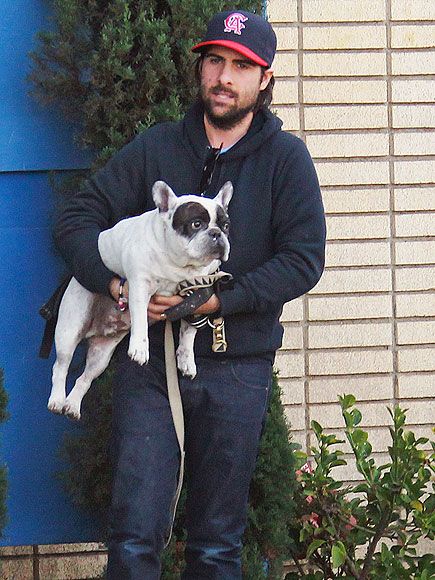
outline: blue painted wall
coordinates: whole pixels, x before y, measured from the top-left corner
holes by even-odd
[[[62,117],[53,110],[42,109],[28,94],[31,87],[26,81],[26,77],[30,71],[31,63],[28,53],[36,47],[35,34],[41,29],[47,30],[50,25],[47,9],[48,2],[41,0],[0,0],[0,171],[63,169],[86,167],[88,163],[88,156],[73,146],[72,126],[65,123]]]
[[[52,415],[45,409],[50,389],[52,358],[48,362],[37,358],[43,329],[43,321],[38,315],[38,308],[49,296],[58,282],[63,267],[52,248],[51,231],[55,195],[49,186],[49,172],[54,169],[66,171],[89,166],[89,156],[74,147],[73,130],[55,111],[43,109],[28,96],[29,86],[26,79],[31,64],[27,53],[35,47],[35,32],[48,27],[46,3],[41,0],[0,0],[0,169],[0,291],[1,313],[0,367],[4,369],[6,388],[9,394],[9,420],[1,429],[1,459],[7,464],[9,484],[8,511],[10,522],[0,543],[4,545],[20,545],[87,541],[95,538],[91,521],[74,508],[54,475],[62,467],[56,454],[64,433],[78,431],[79,427],[62,417]]]

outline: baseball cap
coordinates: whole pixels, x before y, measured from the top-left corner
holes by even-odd
[[[267,67],[271,66],[275,54],[277,42],[275,33],[269,22],[259,15],[241,10],[233,10],[217,14],[210,20],[204,39],[192,48],[192,52],[201,52],[205,46],[218,45],[233,49],[259,65]]]

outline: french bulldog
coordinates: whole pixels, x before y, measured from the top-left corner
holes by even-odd
[[[159,180],[153,185],[152,194],[157,208],[137,216],[121,220],[113,227],[100,233],[97,245],[103,262],[109,269],[128,280],[128,310],[122,311],[110,297],[93,293],[86,289],[73,277],[61,300],[55,334],[56,359],[52,373],[52,388],[48,404],[50,411],[79,420],[81,401],[95,379],[105,370],[117,345],[131,329],[128,353],[132,360],[142,365],[148,363],[149,353],[147,309],[152,294],[174,295],[180,282],[206,276],[216,271],[221,263],[229,258],[229,221],[227,211],[234,190],[231,182],[225,183],[214,199],[188,195],[177,196],[165,182]],[[193,346],[197,329],[181,319],[177,365],[182,374],[193,378],[196,374]],[[83,338],[88,338],[88,348],[84,372],[76,381],[70,393],[66,397],[66,380],[73,353]]]

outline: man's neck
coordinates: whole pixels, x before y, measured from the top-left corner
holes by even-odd
[[[253,119],[253,112],[246,114],[242,121],[232,128],[227,130],[218,128],[211,124],[207,116],[204,113],[204,124],[207,137],[209,142],[212,147],[218,147],[222,144],[224,149],[230,147],[240,140],[248,131]]]

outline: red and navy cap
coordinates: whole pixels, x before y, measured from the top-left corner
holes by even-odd
[[[262,16],[241,10],[237,11],[233,10],[220,13],[214,16],[209,23],[206,34],[203,40],[192,48],[192,52],[202,52],[204,48],[210,45],[220,45],[235,50],[257,64],[270,68],[275,55],[277,42],[275,33],[271,25]]]

